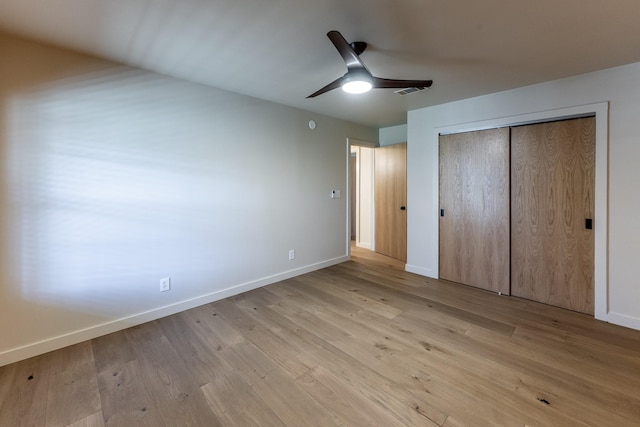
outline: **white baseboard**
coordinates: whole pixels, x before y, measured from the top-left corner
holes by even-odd
[[[609,312],[604,319],[601,319],[613,324],[637,330],[640,330],[640,318],[634,317],[613,312]]]
[[[372,250],[371,244],[369,243],[356,242],[356,246],[360,248],[369,249],[367,250]]]
[[[425,268],[409,264],[405,264],[405,271],[416,274],[436,279],[438,278],[433,274],[433,270],[428,268]]]
[[[0,352],[0,366],[6,365],[88,340],[177,313],[274,283],[337,264],[348,261],[349,256],[342,256],[328,260],[236,285],[221,290],[140,313],[96,325],[9,350]]]

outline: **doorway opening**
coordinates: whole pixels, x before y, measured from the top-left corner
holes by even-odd
[[[347,239],[357,247],[373,251],[406,262],[406,143],[377,147],[365,141],[349,140],[348,172],[349,182],[349,212],[348,219],[350,232]]]

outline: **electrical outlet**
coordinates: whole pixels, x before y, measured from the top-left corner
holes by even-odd
[[[289,260],[291,260],[295,259],[295,250],[291,249],[290,251],[289,249]]]
[[[169,277],[164,278],[160,279],[160,291],[163,292],[169,291],[171,288],[171,278]]]

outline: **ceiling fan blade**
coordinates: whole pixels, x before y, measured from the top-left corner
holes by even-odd
[[[332,30],[327,33],[328,37],[334,45],[342,57],[349,71],[353,69],[365,69],[368,73],[369,71],[364,64],[358,55],[351,46],[338,31]]]
[[[308,100],[308,98],[312,98],[332,90],[341,87],[344,76],[343,76],[330,83],[312,94],[306,97]]]
[[[431,80],[404,80],[388,79],[373,77],[373,88],[393,88],[400,89],[414,87],[421,87],[428,88],[432,85],[433,81]]]

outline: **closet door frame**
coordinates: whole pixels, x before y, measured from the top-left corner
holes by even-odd
[[[433,140],[438,142],[440,134],[455,133],[489,129],[498,127],[515,126],[590,116],[595,116],[596,124],[595,196],[594,226],[594,278],[595,296],[594,317],[599,320],[610,321],[620,325],[633,327],[633,320],[625,317],[609,312],[608,295],[608,208],[608,163],[609,103],[605,102],[595,103],[518,115],[465,123],[455,124],[434,129]],[[439,185],[439,177],[436,170],[436,192]],[[438,210],[434,215],[440,215]]]

